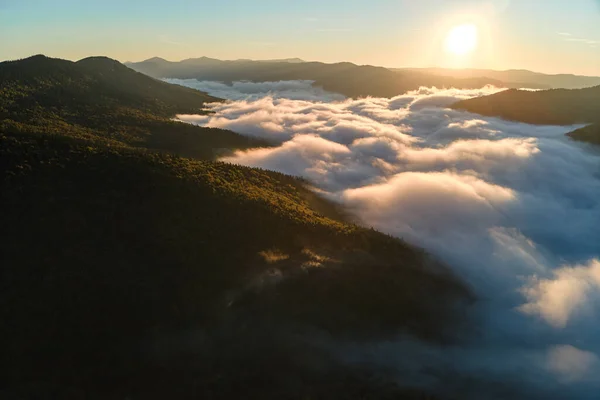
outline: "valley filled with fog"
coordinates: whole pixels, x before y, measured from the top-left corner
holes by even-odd
[[[402,383],[442,387],[451,391],[453,374],[478,378],[478,385],[489,383],[489,391],[501,398],[511,393],[503,391],[513,381],[522,391],[547,398],[594,398],[600,386],[596,378],[600,372],[600,341],[597,334],[600,327],[600,224],[600,152],[598,148],[571,140],[566,134],[582,126],[535,126],[449,109],[454,102],[500,91],[493,87],[471,90],[425,88],[392,98],[348,99],[312,86],[310,80],[255,83],[235,82],[231,85],[193,80],[169,79],[165,81],[198,89],[230,101],[208,104],[209,115],[178,115],[178,120],[201,126],[228,129],[241,134],[271,141],[275,146],[234,152],[221,161],[273,170],[309,179],[318,193],[346,207],[359,224],[380,230],[424,248],[447,264],[472,287],[479,300],[468,310],[479,332],[464,338],[460,344],[442,348],[419,344],[408,338],[370,345],[336,344],[342,357],[354,362],[372,362],[401,370]],[[472,397],[482,390],[474,384]]]
[[[0,279],[1,399],[283,400],[600,400],[600,28],[600,0],[466,0],[146,1],[0,0],[0,31],[8,40],[0,48]]]

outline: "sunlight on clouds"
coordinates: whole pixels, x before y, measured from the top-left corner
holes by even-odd
[[[443,369],[448,366],[502,381],[514,376],[533,385],[551,380],[560,386],[586,382],[577,395],[591,393],[600,386],[589,377],[598,369],[595,353],[600,353],[595,312],[600,310],[600,268],[597,239],[600,235],[600,178],[600,152],[567,139],[564,134],[576,128],[571,126],[535,126],[476,115],[446,108],[457,100],[496,93],[499,89],[489,87],[475,90],[422,88],[393,98],[333,99],[328,93],[317,100],[305,100],[315,96],[310,83],[293,85],[300,100],[291,100],[266,92],[259,98],[229,94],[235,100],[208,105],[211,116],[178,116],[181,121],[232,130],[278,143],[273,147],[236,152],[222,161],[270,169],[310,179],[318,193],[349,208],[358,222],[417,244],[448,263],[471,286],[479,298],[470,315],[482,330],[477,343],[438,353],[427,347],[417,365]],[[381,358],[387,358],[396,343],[389,343]],[[430,354],[438,354],[433,362]]]
[[[400,236],[408,235],[412,237],[438,236],[448,227],[456,231],[477,229],[476,226],[484,226],[494,222],[496,218],[495,207],[514,200],[514,193],[509,189],[490,184],[475,177],[446,172],[427,173],[419,172],[407,172],[398,174],[385,183],[344,191],[341,197],[344,203],[357,212],[365,223]]]
[[[588,315],[594,311],[600,297],[600,260],[596,259],[585,265],[568,266],[552,271],[551,277],[543,279],[534,279],[522,290],[529,302],[520,307],[520,310],[527,314],[538,315],[556,328],[563,328],[574,318],[583,314]]]

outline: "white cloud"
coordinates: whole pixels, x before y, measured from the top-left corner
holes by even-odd
[[[322,32],[337,33],[350,32],[354,30],[350,28],[349,28],[319,28],[315,30],[318,32]]]
[[[186,43],[185,43],[171,39],[168,35],[159,35],[158,37],[158,41],[161,43],[170,45],[181,46],[186,46]]]
[[[529,285],[521,289],[529,301],[520,308],[525,313],[538,315],[554,326],[564,328],[569,321],[577,316],[581,317],[594,318],[594,311],[599,311],[597,307],[600,299],[600,263],[599,259],[593,259],[586,265],[582,265],[562,267],[551,272],[551,277],[542,279],[537,278],[532,280]]]
[[[230,85],[224,83],[211,81],[201,81],[194,79],[183,79],[169,78],[163,80],[169,83],[190,87],[207,93],[213,96],[225,99],[234,100],[255,100],[260,99],[268,95],[278,98],[283,98],[299,100],[320,101],[326,100],[331,101],[343,100],[345,97],[343,95],[327,92],[321,89],[312,86],[312,81],[289,81],[267,82],[257,82],[237,81]],[[273,43],[268,43],[268,45],[276,45]]]
[[[547,360],[548,368],[558,376],[560,380],[566,383],[574,383],[583,381],[596,379],[599,371],[599,359],[597,355],[591,352],[581,350],[571,345],[560,345],[554,347],[549,350]]]
[[[591,46],[593,46],[600,43],[600,40],[596,40],[585,38],[567,37],[563,40],[570,42],[582,43],[587,44]]]
[[[340,199],[352,209],[358,210],[358,214],[365,223],[396,235],[417,239],[423,236],[435,236],[440,227],[452,226],[457,231],[469,231],[487,226],[500,218],[496,210],[515,200],[515,195],[512,190],[491,184],[473,176],[445,171],[428,173],[422,172],[405,172],[394,176],[386,182],[343,191]]]
[[[471,346],[443,356],[445,365],[475,365],[472,371],[481,370],[537,385],[548,380],[547,374],[560,375],[567,392],[556,391],[555,398],[594,398],[590,387],[600,390],[583,372],[565,373],[569,365],[592,367],[589,355],[565,347],[556,349],[556,345],[588,348],[589,353],[600,353],[597,313],[600,296],[600,223],[600,152],[564,136],[576,126],[534,126],[481,116],[445,108],[457,100],[493,93],[499,90],[491,87],[473,90],[423,88],[392,98],[336,99],[331,93],[316,93],[308,81],[292,86],[308,94],[292,100],[282,95],[287,89],[240,100],[210,105],[211,116],[180,116],[181,121],[229,129],[282,143],[276,147],[236,152],[224,161],[267,168],[309,178],[324,195],[350,208],[361,223],[420,245],[451,265],[482,299],[472,311],[481,328],[481,336]],[[513,365],[508,359],[518,359],[522,365],[518,375],[512,377]],[[568,386],[583,379],[585,387]],[[504,368],[494,364],[501,354]],[[277,83],[264,83],[262,87],[276,87]],[[241,92],[229,98],[248,95]]]

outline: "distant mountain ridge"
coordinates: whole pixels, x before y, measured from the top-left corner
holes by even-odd
[[[243,62],[251,61],[258,62],[265,62],[286,63],[302,63],[306,62],[305,60],[298,58],[286,58],[282,59],[272,59],[262,60],[242,59],[237,59],[232,61]]]
[[[314,81],[314,85],[329,91],[342,94],[348,97],[392,97],[423,86],[434,87],[478,88],[488,85],[503,87],[504,83],[498,80],[484,77],[460,79],[416,72],[397,73],[385,68],[367,65],[358,65],[347,62],[329,64],[318,62],[299,62],[259,61],[238,60],[234,61],[224,61],[202,57],[201,58],[172,62],[154,58],[137,63],[127,64],[130,68],[156,78],[170,78],[208,80],[230,83],[234,81],[256,81],[307,80]]]
[[[507,87],[516,88],[547,89],[557,88],[576,89],[596,86],[600,84],[600,77],[594,76],[584,76],[569,74],[546,74],[520,69],[515,69],[502,71],[486,69],[457,69],[435,68],[402,68],[393,70],[401,73],[407,71],[414,71],[457,78],[487,77],[500,80],[507,83]]]
[[[179,63],[186,64],[218,64],[224,62],[245,62],[268,63],[303,63],[307,61],[297,58],[275,59],[260,60],[246,59],[224,60],[217,59],[204,56],[197,58],[191,58],[185,59],[178,61],[170,61],[165,59],[161,57],[153,57],[149,59],[138,62],[125,62],[124,65],[132,65],[144,63],[156,63],[175,64]]]

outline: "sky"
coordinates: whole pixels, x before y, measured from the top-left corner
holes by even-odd
[[[277,0],[101,0],[0,0],[0,60],[16,59],[38,54],[75,60],[94,55],[103,55],[123,61],[139,61],[156,56],[175,61],[203,56],[225,59],[272,59],[298,57],[306,60],[329,62],[345,61],[390,67],[446,67],[506,69],[527,69],[548,73],[570,73],[600,76],[600,0],[307,0],[299,1]],[[444,40],[453,26],[473,23],[479,31],[477,50],[461,57],[444,52]]]

